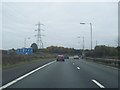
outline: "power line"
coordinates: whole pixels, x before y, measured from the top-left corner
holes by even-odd
[[[42,36],[41,31],[42,31],[41,26],[42,25],[43,25],[45,24],[41,24],[39,21],[38,24],[36,24],[38,27],[38,29],[34,31],[38,31],[37,36],[36,34],[37,38],[37,42],[38,48],[43,48]]]

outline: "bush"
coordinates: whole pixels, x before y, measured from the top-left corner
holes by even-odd
[[[45,59],[50,58],[54,58],[57,56],[54,54],[42,53],[38,53],[30,55],[16,54],[15,53],[9,54],[4,54],[6,53],[2,54],[2,65],[15,64],[20,62],[29,61],[37,59]]]

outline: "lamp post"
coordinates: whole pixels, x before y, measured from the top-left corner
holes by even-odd
[[[27,40],[28,39],[30,39],[30,37],[26,38],[24,38],[24,48],[26,48]]]
[[[84,35],[83,37],[83,52],[84,50]]]
[[[77,38],[81,38],[79,35]]]
[[[84,36],[82,37],[83,41],[83,52],[84,50]],[[79,35],[77,38],[81,38]]]
[[[26,38],[24,38],[24,49],[26,46]]]
[[[91,45],[91,51],[92,49],[92,23],[79,23],[82,24],[89,24],[90,25],[90,29],[91,33],[90,31],[91,39],[91,43],[90,41]]]
[[[83,41],[83,49],[81,55],[82,53],[82,57],[83,59],[85,55],[84,48],[84,36],[82,37]],[[79,35],[78,38],[81,38]]]

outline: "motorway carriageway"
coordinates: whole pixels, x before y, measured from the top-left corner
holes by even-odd
[[[118,88],[118,69],[112,67],[99,64],[93,62],[89,62],[85,60],[81,59],[77,59],[69,58],[71,59],[67,59],[64,61],[56,61],[56,60],[42,66],[20,77],[16,79],[1,87],[0,89],[3,88]]]

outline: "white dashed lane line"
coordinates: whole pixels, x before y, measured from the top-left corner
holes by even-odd
[[[77,69],[80,69],[78,66]]]
[[[101,88],[106,88],[104,86],[97,81],[96,80],[92,80],[93,82]]]

